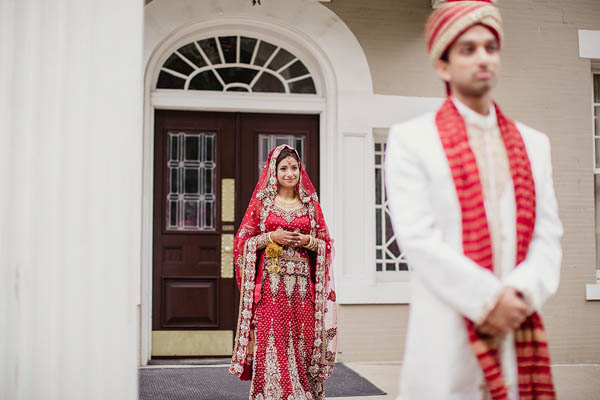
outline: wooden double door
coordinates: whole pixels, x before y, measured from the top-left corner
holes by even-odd
[[[239,295],[235,279],[232,251],[233,239],[270,150],[280,144],[289,144],[298,149],[311,179],[318,190],[319,180],[319,161],[318,115],[260,114],[198,112],[157,110],[155,116],[153,243],[153,284],[152,357],[218,356],[231,355],[238,309]]]

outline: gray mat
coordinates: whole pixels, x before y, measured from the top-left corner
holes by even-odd
[[[187,368],[151,368],[139,370],[139,400],[247,400],[249,396],[250,381],[241,382],[238,378],[228,374],[227,366],[217,366],[213,367]],[[327,398],[333,397],[385,395],[386,394],[367,380],[343,364],[336,364],[333,374],[325,383],[325,393]]]

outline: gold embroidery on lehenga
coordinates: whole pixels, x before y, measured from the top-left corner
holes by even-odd
[[[270,273],[269,276],[271,293],[273,298],[276,297],[279,291],[280,281],[280,275],[276,273]]]
[[[298,279],[298,284],[300,299],[305,300],[307,292],[308,283],[308,279],[304,276],[299,276]]]
[[[307,396],[301,385],[298,370],[297,362],[294,349],[294,344],[291,323],[289,329],[290,329],[287,353],[288,357],[287,364],[288,362],[288,369],[290,376],[290,382],[292,387],[293,395],[292,399],[298,399],[303,400],[307,398]]]
[[[304,333],[304,323],[302,323],[302,326],[299,338],[298,345],[300,356],[304,365],[306,364],[306,347]]]
[[[275,344],[275,337],[273,329],[273,326],[271,326],[267,343],[265,365],[265,393],[266,399],[273,400],[281,400],[282,398],[281,375],[277,363],[277,350]]]
[[[252,376],[250,390],[250,397],[251,399],[254,394],[254,389],[255,391],[254,385],[255,379],[257,375],[256,366],[257,368],[257,362],[253,362],[252,365]],[[255,342],[252,356],[254,360],[258,359],[256,358],[258,350],[258,343],[255,339]],[[261,400],[262,396],[262,394],[260,394],[261,397],[256,396],[254,400]]]
[[[285,290],[286,294],[289,300],[290,299],[291,300],[296,282],[296,276],[294,275],[286,275],[284,276]]]

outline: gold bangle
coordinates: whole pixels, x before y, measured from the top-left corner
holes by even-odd
[[[307,243],[307,244],[302,247],[304,247],[308,249],[312,249],[311,248],[314,242],[314,240],[312,236],[309,236],[309,243]]]
[[[271,237],[271,236],[273,232],[269,232],[268,235],[268,239],[270,243],[274,243],[274,242]]]

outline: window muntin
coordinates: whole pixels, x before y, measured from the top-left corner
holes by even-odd
[[[391,222],[391,214],[388,206],[385,188],[384,165],[385,150],[386,148],[385,140],[376,137],[374,146],[375,168],[375,205],[376,239],[375,253],[376,253],[375,267],[377,272],[391,273],[410,270],[403,251],[398,246]]]
[[[166,211],[166,225],[168,231],[194,231],[215,230],[215,173],[216,133],[168,132],[168,153],[169,157],[167,163],[168,170],[167,181],[168,189]]]
[[[170,55],[161,67],[156,87],[158,89],[203,90],[212,91],[233,91],[275,93],[316,94],[316,86],[310,72],[301,60],[285,49],[262,40],[243,36],[221,36],[204,39],[186,44]]]

